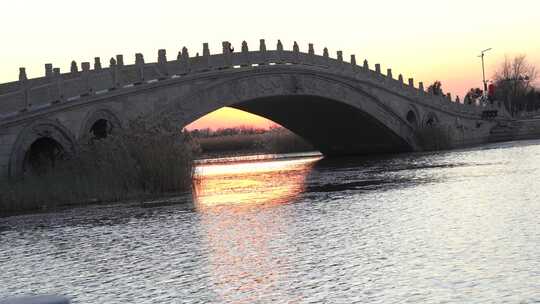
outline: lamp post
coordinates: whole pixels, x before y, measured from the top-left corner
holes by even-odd
[[[484,97],[487,91],[487,83],[485,77],[485,70],[484,59],[485,53],[493,49],[491,48],[489,48],[482,51],[481,50],[481,55],[477,57],[480,57],[482,61],[482,71],[483,75],[484,93]]]

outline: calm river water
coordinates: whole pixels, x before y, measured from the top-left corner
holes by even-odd
[[[540,302],[540,141],[490,145],[474,149],[437,153],[401,155],[392,157],[330,160],[315,156],[308,156],[222,164],[200,164],[197,170],[197,181],[192,204],[146,208],[135,206],[106,206],[73,209],[51,214],[26,215],[0,219],[0,296],[39,293],[68,295],[76,303],[534,303]]]

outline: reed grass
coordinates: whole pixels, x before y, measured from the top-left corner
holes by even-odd
[[[0,184],[0,215],[17,212],[54,208],[67,205],[79,205],[88,203],[124,201],[141,197],[154,197],[172,193],[180,193],[191,189],[193,170],[193,146],[190,138],[166,121],[155,127],[146,127],[144,123],[135,121],[126,129],[118,130],[104,139],[96,140],[83,139],[80,145],[80,150],[77,154],[57,163],[55,167],[38,174],[24,176],[16,180],[5,181]]]
[[[229,135],[218,135],[210,134],[207,136],[199,136],[194,139],[199,148],[199,154],[205,157],[212,156],[227,156],[242,155],[260,153],[289,153],[311,151],[315,150],[314,147],[302,138],[287,129],[279,128],[273,128],[264,132],[243,132],[240,130]]]
[[[288,153],[301,152],[312,151],[316,150],[314,146],[301,137],[290,131],[286,129],[282,128],[271,128],[270,131],[263,134],[262,135],[259,140],[259,145],[263,147],[267,151],[273,153]]]

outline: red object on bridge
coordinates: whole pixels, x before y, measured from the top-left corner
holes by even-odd
[[[492,82],[490,85],[489,83],[488,90],[488,97],[494,97],[495,93],[495,86]]]

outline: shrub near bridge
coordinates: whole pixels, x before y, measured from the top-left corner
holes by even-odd
[[[148,127],[140,122],[132,122],[129,128],[117,131],[103,140],[86,140],[81,144],[79,153],[57,163],[55,167],[35,175],[28,175],[18,180],[4,183],[0,186],[0,214],[29,210],[46,209],[64,205],[127,200],[145,197],[152,197],[191,190],[193,170],[193,162],[191,142],[187,136],[174,127],[167,121],[163,121],[160,126]]]

